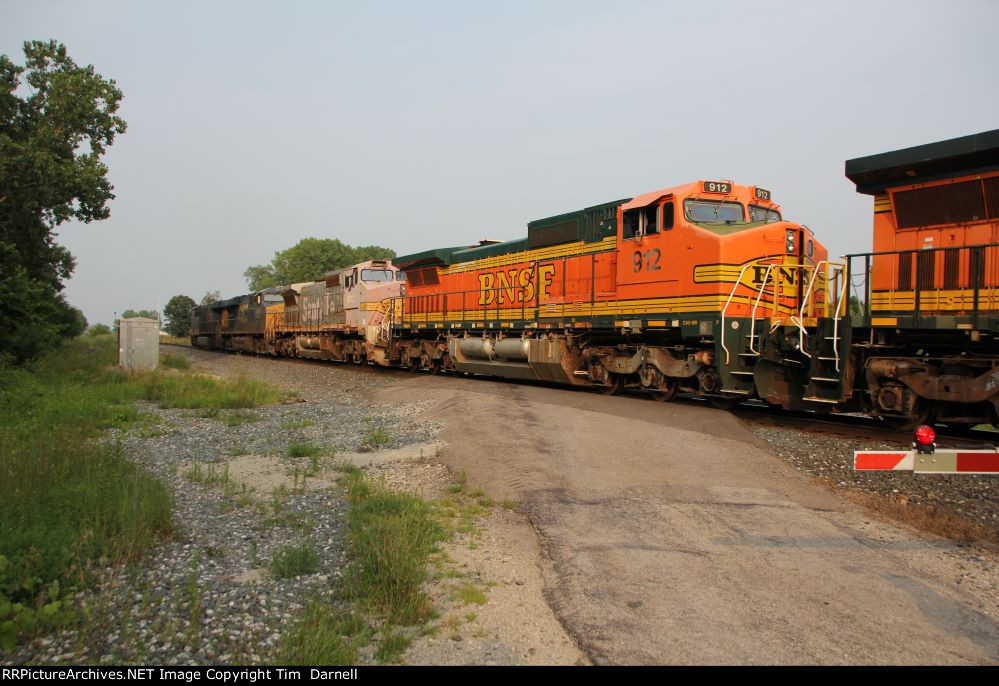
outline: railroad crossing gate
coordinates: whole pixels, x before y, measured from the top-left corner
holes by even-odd
[[[910,471],[927,474],[999,474],[999,447],[985,450],[962,450],[940,449],[928,454],[919,453],[915,450],[901,451],[854,451],[854,468],[858,471]]]
[[[153,370],[158,366],[159,346],[159,320],[138,317],[118,320],[119,344],[119,366],[127,371],[142,370]]]

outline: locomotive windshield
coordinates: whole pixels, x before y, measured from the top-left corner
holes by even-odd
[[[363,269],[361,272],[361,279],[366,282],[372,282],[393,281],[393,272],[388,270],[374,269]]]
[[[759,221],[770,222],[776,222],[781,220],[781,216],[778,211],[760,206],[754,205],[749,205],[750,217],[750,221],[755,222]]]
[[[714,223],[741,223],[745,221],[744,209],[740,203],[689,199],[684,201],[685,214],[688,221]]]

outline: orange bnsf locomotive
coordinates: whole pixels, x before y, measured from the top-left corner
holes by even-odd
[[[850,255],[848,259],[861,312],[849,319],[855,383],[844,387],[867,413],[882,416],[901,426],[935,421],[958,424],[995,423],[999,420],[999,166],[999,129],[969,136],[847,161],[846,174],[860,193],[874,196],[873,252]]]
[[[525,238],[501,243],[486,241],[474,247],[436,249],[396,258],[393,263],[406,272],[407,291],[390,310],[392,338],[389,359],[402,366],[482,374],[518,379],[537,379],[616,392],[625,387],[640,389],[660,399],[670,399],[682,388],[724,405],[757,395],[759,385],[779,394],[785,367],[800,368],[804,358],[795,354],[759,363],[761,335],[776,332],[800,342],[802,316],[813,320],[839,305],[826,296],[832,274],[825,250],[807,227],[785,221],[767,189],[722,181],[698,181],[531,222]]]

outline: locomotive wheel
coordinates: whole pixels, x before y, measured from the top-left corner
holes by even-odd
[[[611,373],[609,376],[609,383],[605,386],[601,387],[601,392],[606,395],[618,395],[623,391],[625,384],[625,379],[624,375]]]
[[[443,368],[441,359],[435,359],[430,361],[428,367],[431,374],[437,375],[441,374]]]
[[[361,353],[356,351],[351,354],[351,361],[356,365],[361,365],[363,362],[363,357]]]
[[[661,402],[669,402],[675,398],[679,388],[678,382],[674,379],[666,377],[664,383],[659,390],[654,390],[649,392],[650,397],[654,400]]]

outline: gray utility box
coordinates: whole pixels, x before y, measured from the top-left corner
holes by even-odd
[[[154,370],[158,365],[160,336],[159,331],[159,324],[158,320],[138,317],[118,320],[119,334],[119,366],[127,371],[142,370]]]

